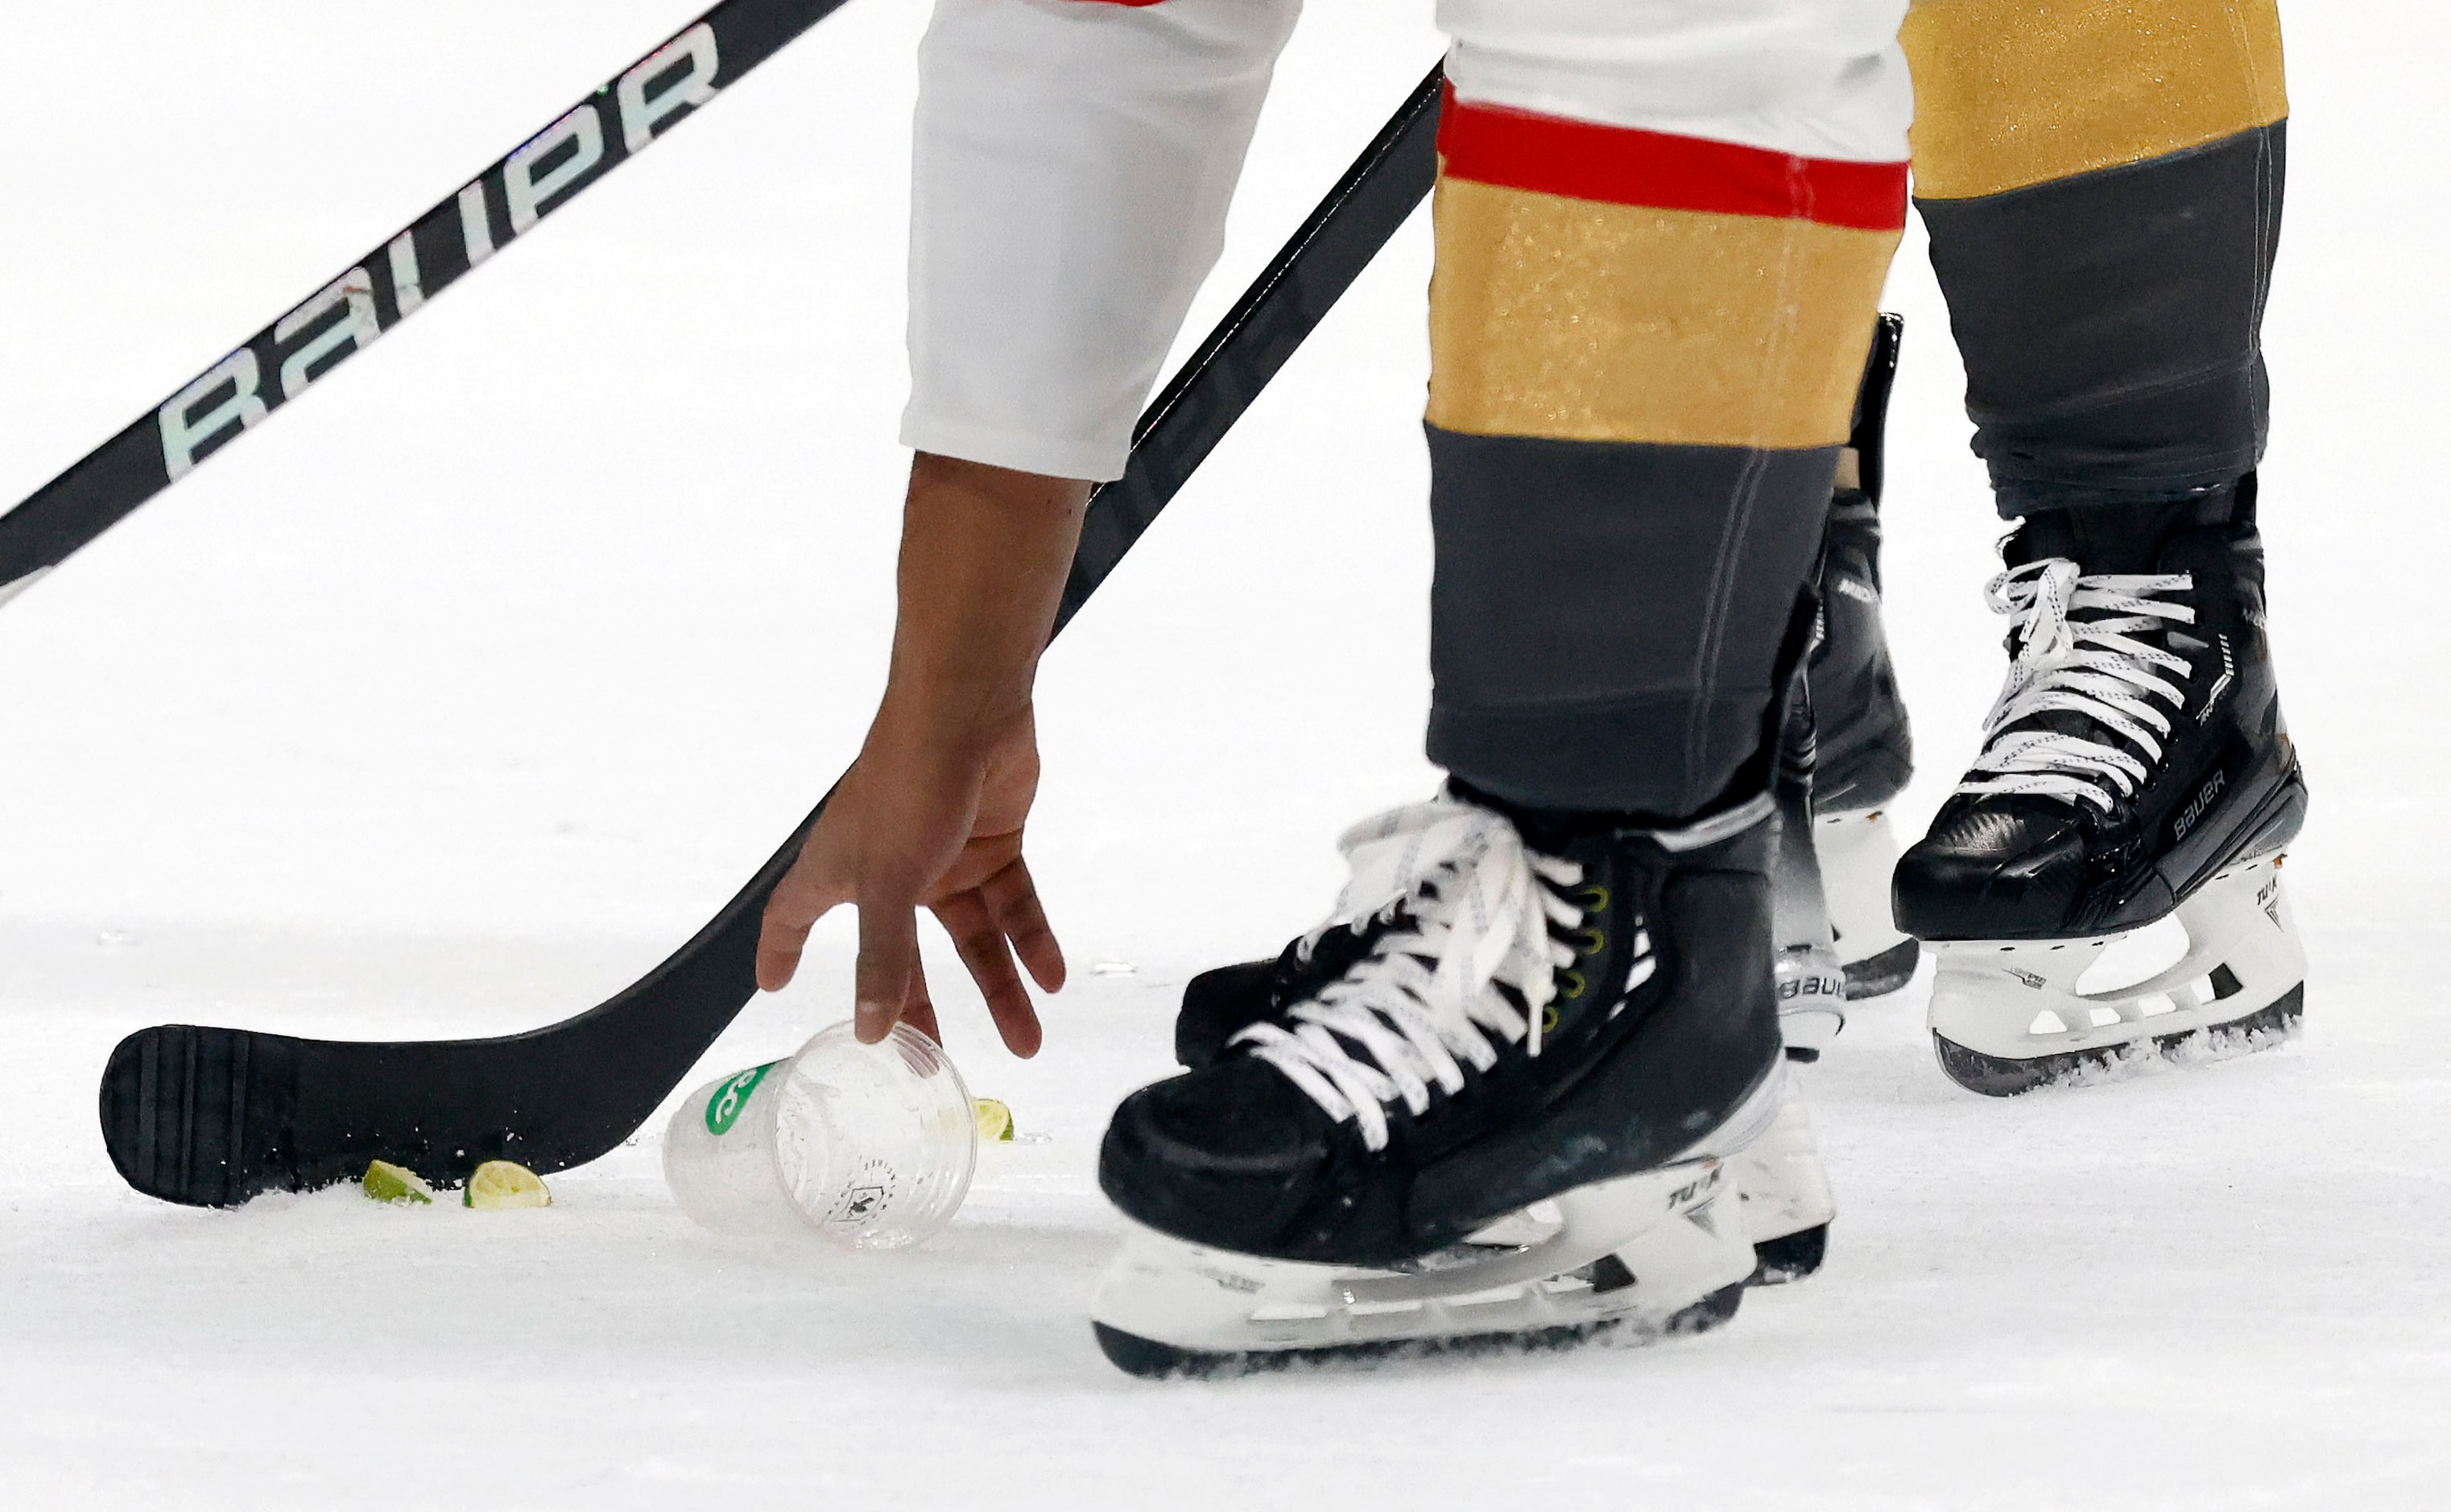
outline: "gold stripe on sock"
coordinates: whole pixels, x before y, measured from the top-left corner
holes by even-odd
[[[1436,192],[1437,259],[1431,304],[1433,367],[1428,421],[1448,431],[1564,440],[1759,447],[1817,447],[1845,442],[1880,289],[1899,234],[1786,219],[1599,203],[1449,179]]]
[[[1920,198],[1971,198],[2157,157],[2270,124],[2287,115],[2281,34],[2275,0],[1915,0],[1901,33],[1914,81],[1916,116],[1911,135],[1914,191]]]

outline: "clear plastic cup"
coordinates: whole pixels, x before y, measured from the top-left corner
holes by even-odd
[[[712,1230],[747,1236],[794,1237],[813,1231],[841,1247],[860,1250],[899,1248],[918,1243],[943,1228],[966,1196],[976,1160],[976,1129],[971,1095],[955,1069],[932,1039],[902,1024],[877,1046],[860,1045],[847,1021],[819,1032],[795,1055],[706,1085],[682,1101],[666,1130],[662,1162],[668,1185],[684,1211]]]

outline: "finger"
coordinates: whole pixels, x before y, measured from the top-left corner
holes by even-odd
[[[1034,980],[1046,992],[1060,991],[1068,973],[1061,948],[1045,914],[1026,864],[1018,858],[988,879],[979,890],[1001,933],[1007,937]]]
[[[1043,1031],[1032,1002],[1020,978],[1001,930],[995,925],[984,899],[975,891],[955,895],[937,906],[938,916],[948,929],[980,990],[1004,1042],[1012,1053],[1025,1059],[1035,1054],[1043,1043]]]
[[[1019,972],[990,913],[976,891],[968,891],[941,899],[932,909],[983,995],[992,1007],[999,998],[1022,992]]]
[[[777,992],[794,978],[814,924],[845,899],[839,889],[825,878],[826,866],[811,846],[805,849],[771,894],[763,912],[755,968],[756,982],[762,991]]]
[[[859,899],[859,946],[855,969],[855,1035],[861,1042],[873,1044],[882,1041],[901,1013],[917,956],[913,904],[906,893],[888,897],[880,893]]]
[[[1040,1041],[1035,1011],[1002,935],[979,894],[974,891],[955,894],[934,905],[934,910],[969,970],[1009,1048],[1025,1057],[1035,1052]]]
[[[1034,1007],[1025,992],[1018,991],[1007,1001],[990,1003],[991,1016],[1009,1051],[1017,1057],[1025,1059],[1034,1057],[1043,1045],[1043,1028]]]
[[[941,1046],[943,1042],[931,992],[927,983],[923,960],[914,958],[910,982],[901,1015],[902,1022],[919,1031]]]

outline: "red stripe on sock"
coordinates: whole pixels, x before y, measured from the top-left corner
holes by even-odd
[[[1804,219],[1830,226],[1879,230],[1903,228],[1907,201],[1907,165],[1811,158],[1681,135],[1580,122],[1506,107],[1459,101],[1450,87],[1445,96],[1438,142],[1445,176],[1505,187],[1603,203],[1783,219]]]

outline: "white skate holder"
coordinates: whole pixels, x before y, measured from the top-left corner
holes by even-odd
[[[2187,937],[2186,951],[2176,963],[2132,984],[2087,992],[2078,988],[2087,972],[2127,931],[2068,940],[1941,943],[1928,1023],[1934,1035],[1991,1060],[2015,1062],[2073,1055],[2095,1055],[2147,1039],[2167,1047],[2205,1031],[2217,1031],[2272,1009],[2304,984],[2305,959],[2279,883],[2280,854],[2234,863],[2181,904],[2175,913]]]
[[[1784,775],[1773,789],[1778,815],[1777,837],[1772,870],[1775,954],[1774,973],[1782,1038],[1791,1055],[1811,1061],[1827,1050],[1845,1025],[1846,976],[1833,935],[1824,877],[1817,860],[1807,782],[1788,780]]]
[[[1821,814],[1816,817],[1813,835],[1840,959],[1848,963],[1863,961],[1896,947],[1908,937],[1896,927],[1891,910],[1891,878],[1901,854],[1885,811]]]
[[[1744,1235],[1751,1244],[1763,1244],[1831,1224],[1835,1214],[1835,1205],[1804,1101],[1793,1087],[1767,1132],[1727,1160],[1731,1174],[1740,1195]]]
[[[1779,994],[1779,1023],[1783,1044],[1801,1058],[1814,1059],[1829,1049],[1844,1027],[1847,1005],[1844,974],[1833,952],[1826,945],[1816,948],[1796,947],[1781,951],[1777,964],[1776,988]]]
[[[1724,1163],[1712,1158],[1581,1188],[1555,1200],[1556,1218],[1527,1215],[1546,1234],[1525,1245],[1458,1245],[1396,1270],[1267,1260],[1195,1246],[1135,1226],[1099,1291],[1092,1313],[1102,1325],[1190,1352],[1227,1355],[1582,1329],[1628,1318],[1659,1328],[1691,1306],[1746,1279],[1755,1266]],[[1614,1254],[1634,1279],[1613,1287],[1571,1274]],[[1490,1236],[1520,1231],[1519,1218]]]

